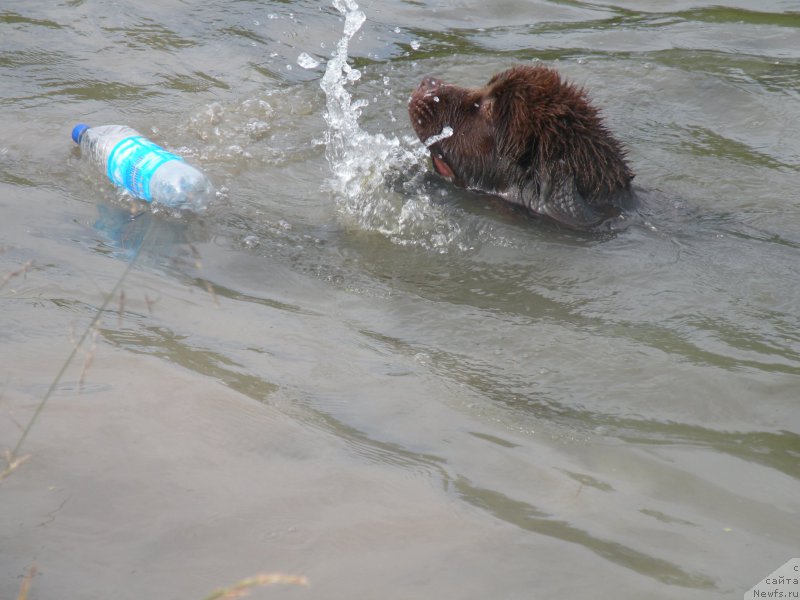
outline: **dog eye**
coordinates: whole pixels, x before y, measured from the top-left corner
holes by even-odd
[[[492,98],[488,97],[484,97],[474,103],[473,107],[476,112],[480,112],[482,116],[487,117],[491,117],[494,103]]]
[[[479,98],[474,100],[472,104],[472,110],[475,112],[484,112],[487,107],[487,98]]]

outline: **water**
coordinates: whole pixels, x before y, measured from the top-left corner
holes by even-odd
[[[109,301],[18,450],[29,459],[0,482],[0,597],[16,597],[29,566],[37,564],[31,597],[198,597],[260,571],[308,575],[307,597],[735,598],[797,553],[800,463],[800,267],[800,106],[796,82],[800,56],[800,20],[795,3],[648,3],[461,2],[457,7],[425,2],[209,2],[193,5],[145,2],[130,6],[98,2],[14,3],[0,10],[0,126],[0,300],[4,314],[0,365],[0,450],[11,450],[81,335]],[[491,197],[453,189],[430,173],[425,146],[414,137],[405,109],[410,93],[426,75],[475,86],[510,64],[543,60],[587,88],[626,147],[648,206],[625,230],[599,237],[559,231],[508,213]],[[175,218],[117,194],[72,149],[68,130],[76,122],[124,122],[203,169],[221,192],[204,216]]]

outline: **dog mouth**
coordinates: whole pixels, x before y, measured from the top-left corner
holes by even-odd
[[[458,179],[453,168],[445,157],[445,153],[440,142],[452,135],[453,131],[451,127],[447,126],[440,133],[424,141],[423,142],[428,149],[435,172],[449,182],[453,183],[457,183]]]
[[[455,181],[455,175],[451,167],[445,162],[442,154],[437,150],[431,148],[431,157],[434,169],[442,177],[449,181]]]
[[[439,92],[442,86],[442,82],[427,76],[409,100],[409,114],[415,131],[420,140],[429,150],[435,172],[449,182],[455,183],[457,178],[453,169],[448,163],[444,155],[440,142],[453,135],[453,128],[448,124],[437,126],[440,122],[440,114],[441,110]]]

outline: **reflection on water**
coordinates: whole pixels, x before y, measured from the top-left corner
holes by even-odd
[[[532,506],[512,499],[496,491],[475,487],[465,480],[459,480],[456,485],[460,496],[466,501],[488,511],[498,518],[511,523],[520,528],[580,545],[608,560],[669,585],[705,589],[712,589],[716,587],[713,580],[703,574],[687,572],[676,565],[613,541],[598,538],[573,526],[567,522],[555,519]]]
[[[93,227],[106,238],[112,249],[113,255],[121,259],[132,260],[139,252],[143,242],[153,222],[153,217],[150,211],[143,209],[137,212],[111,205],[97,204],[98,218]]]

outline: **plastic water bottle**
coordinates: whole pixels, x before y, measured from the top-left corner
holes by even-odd
[[[149,140],[133,129],[120,125],[108,125],[92,127],[80,123],[72,130],[72,138],[81,148],[83,153],[102,169],[113,183],[125,189],[137,198],[172,208],[188,209],[199,212],[206,208],[214,194],[213,188],[207,177],[200,171],[187,163],[180,157],[165,150]]]

